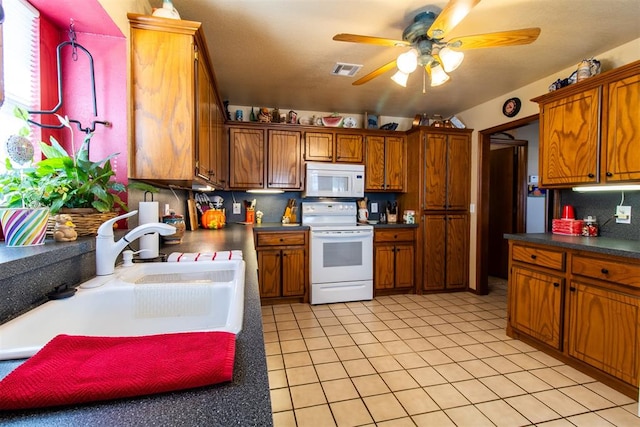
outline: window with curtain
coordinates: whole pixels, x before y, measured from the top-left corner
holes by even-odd
[[[24,122],[14,116],[14,108],[18,106],[30,110],[39,109],[40,103],[39,52],[39,12],[24,0],[2,0],[5,17],[2,27],[4,80],[5,99],[3,104],[0,108],[0,171],[4,171],[6,158],[6,142],[10,135],[16,134],[20,128],[24,126]],[[39,129],[32,127],[31,140],[38,153],[37,144],[40,139]]]

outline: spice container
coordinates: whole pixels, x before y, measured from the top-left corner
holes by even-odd
[[[582,236],[587,237],[593,237],[598,236],[599,232],[599,227],[596,220],[596,217],[589,216],[584,219],[584,224],[582,228]]]

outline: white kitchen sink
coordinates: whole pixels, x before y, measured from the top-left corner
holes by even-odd
[[[96,336],[137,336],[196,331],[225,331],[237,334],[241,331],[243,322],[245,265],[243,260],[225,261],[166,263],[141,263],[128,267],[118,267],[113,275],[96,277],[80,285],[75,295],[69,298],[49,301],[22,315],[0,326],[0,360],[27,358],[33,355],[55,336],[61,334]]]

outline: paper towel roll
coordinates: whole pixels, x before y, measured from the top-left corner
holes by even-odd
[[[152,233],[140,237],[139,249],[141,250],[139,257],[143,259],[149,259],[158,257],[159,253],[159,233]],[[139,202],[138,215],[139,225],[150,223],[155,223],[159,222],[159,206],[158,202]]]

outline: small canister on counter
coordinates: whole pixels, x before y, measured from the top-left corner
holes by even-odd
[[[413,210],[405,210],[404,212],[403,219],[405,224],[415,224],[415,211]]]
[[[598,236],[599,232],[599,227],[595,217],[589,216],[584,219],[584,224],[582,228],[582,232],[581,235],[585,237],[593,237]]]

